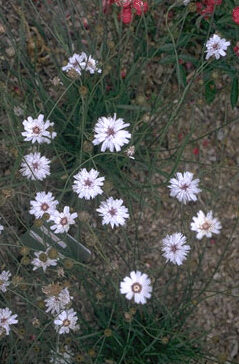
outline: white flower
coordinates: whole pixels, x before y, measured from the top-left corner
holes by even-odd
[[[189,4],[191,0],[183,0],[183,3],[185,6]]]
[[[0,224],[0,235],[4,229],[4,226]]]
[[[90,74],[94,74],[96,72],[101,73],[102,71],[102,69],[98,68],[97,61],[92,58],[91,55],[87,56],[87,54],[83,62],[81,62],[80,66],[82,69],[90,72]]]
[[[206,56],[206,60],[208,60],[211,56],[215,56],[216,59],[218,59],[222,56],[226,56],[226,52],[225,52],[230,45],[230,41],[226,41],[226,39],[222,38],[216,34],[214,34],[214,35],[210,37],[206,44],[206,48],[207,48],[206,52],[207,52]]]
[[[196,193],[197,194],[202,191],[198,188],[199,179],[197,179],[193,180],[193,173],[187,172],[183,173],[176,173],[176,178],[169,179],[171,184],[168,187],[171,189],[170,194],[170,196],[175,197],[181,202],[185,204],[190,201],[196,201],[197,199]]]
[[[219,234],[222,227],[221,224],[218,219],[213,217],[213,215],[212,211],[210,211],[205,215],[203,211],[200,210],[197,214],[197,216],[193,217],[193,221],[191,223],[191,230],[197,232],[196,237],[196,238],[200,240],[205,236],[208,238],[211,238],[213,233],[215,234]]]
[[[49,163],[50,165],[50,160],[43,156],[38,152],[34,152],[24,156],[20,171],[22,175],[27,177],[28,179],[37,180],[42,180],[46,178],[46,176],[50,175],[50,168]]]
[[[24,114],[24,110],[19,106],[14,106],[13,110],[15,115],[18,116],[22,116]]]
[[[38,219],[42,217],[45,213],[49,214],[49,215],[54,213],[56,209],[56,206],[59,202],[55,200],[51,192],[47,193],[43,191],[44,192],[37,192],[35,198],[35,200],[31,200],[30,202],[31,208],[28,212],[33,215]]]
[[[190,249],[190,246],[185,244],[186,242],[186,238],[183,234],[179,233],[175,233],[171,235],[167,235],[162,241],[163,245],[162,250],[164,252],[163,255],[166,259],[166,260],[178,265],[181,265],[184,260],[185,260],[188,253]]]
[[[81,170],[80,169],[79,173],[74,176],[75,180],[73,186],[73,190],[77,193],[79,198],[84,198],[87,200],[95,198],[98,194],[102,194],[104,192],[101,188],[102,185],[103,187],[103,181],[106,179],[103,177],[98,177],[99,173],[96,169],[92,169],[88,172],[85,168]]]
[[[58,349],[57,347],[57,351],[55,351],[51,350],[51,356],[50,363],[57,364],[69,364],[73,362],[73,352],[66,344],[64,347],[64,351]]]
[[[139,272],[140,271],[133,271],[130,273],[130,277],[126,276],[122,282],[120,284],[120,292],[121,294],[125,294],[127,299],[130,300],[134,298],[135,303],[139,303],[144,304],[146,303],[146,299],[150,299],[152,290],[151,281],[147,274]]]
[[[55,224],[51,226],[51,228],[56,234],[61,233],[68,232],[70,225],[75,224],[75,220],[74,219],[78,217],[77,213],[70,213],[70,209],[69,206],[65,206],[63,212],[60,212],[56,210],[55,211],[50,217],[51,220],[54,221]]]
[[[10,329],[10,325],[18,323],[17,316],[17,314],[12,315],[12,311],[8,310],[10,309],[6,307],[7,308],[1,309],[0,310],[0,335],[4,333],[7,335],[9,335]]]
[[[37,118],[38,119],[33,119],[30,115],[27,119],[23,121],[23,125],[25,130],[25,132],[20,133],[25,137],[24,141],[30,141],[33,143],[38,142],[39,144],[44,143],[50,143],[52,138],[53,140],[56,136],[57,134],[58,133],[47,130],[49,128],[54,126],[54,123],[47,120],[44,123],[44,115],[40,114]]]
[[[35,257],[32,261],[31,263],[34,265],[33,270],[35,270],[39,268],[42,268],[44,272],[45,272],[48,267],[52,266],[56,266],[59,259],[60,258],[53,259],[49,258],[48,253],[51,248],[52,247],[48,247],[45,252],[43,251],[34,252]]]
[[[56,326],[56,331],[60,334],[69,333],[71,329],[72,330],[75,331],[79,329],[79,325],[77,323],[78,317],[76,316],[77,314],[72,308],[71,309],[63,311],[55,318],[54,323]]]
[[[125,219],[129,218],[129,215],[128,210],[123,204],[123,200],[121,199],[115,199],[115,200],[111,197],[110,197],[105,201],[101,202],[101,203],[98,209],[96,210],[99,214],[99,215],[103,217],[102,224],[110,224],[113,229],[114,226],[124,225],[125,223]]]
[[[97,61],[92,58],[91,55],[87,56],[88,55],[84,52],[80,53],[82,54],[78,54],[74,53],[72,57],[69,58],[68,63],[66,66],[62,67],[62,70],[67,72],[68,71],[72,69],[74,69],[80,76],[83,69],[84,70],[88,71],[92,74],[96,72],[101,73],[102,71],[99,67],[98,69]]]
[[[99,118],[95,126],[94,131],[95,133],[93,143],[95,145],[102,143],[101,150],[104,153],[108,148],[113,153],[114,149],[118,152],[124,144],[128,144],[131,137],[131,135],[128,131],[122,130],[130,125],[129,123],[124,123],[122,118],[116,119],[116,114],[112,117],[103,117]]]
[[[0,275],[0,291],[5,292],[7,291],[6,287],[10,285],[9,278],[11,277],[11,273],[9,271],[5,271],[4,269]]]
[[[127,156],[131,159],[135,159],[134,155],[135,153],[135,146],[129,146],[131,147],[127,148],[125,152]]]
[[[46,312],[50,312],[52,314],[56,313],[58,314],[61,312],[60,311],[64,310],[66,305],[68,305],[71,301],[73,297],[71,296],[70,295],[68,288],[65,288],[61,290],[58,295],[47,297],[44,301],[47,307],[47,308]]]

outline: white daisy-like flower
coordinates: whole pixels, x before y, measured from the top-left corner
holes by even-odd
[[[99,118],[95,126],[94,131],[95,132],[94,136],[93,145],[97,145],[102,143],[101,150],[104,153],[108,148],[113,153],[114,149],[118,152],[121,150],[122,146],[129,143],[129,139],[131,138],[131,134],[128,131],[122,130],[130,125],[129,123],[124,123],[122,118],[116,119],[116,114],[112,117],[103,117]]]
[[[212,211],[210,211],[206,214],[204,214],[204,212],[200,210],[197,214],[197,216],[193,217],[193,221],[191,223],[191,230],[197,232],[196,237],[196,238],[200,240],[205,236],[208,238],[212,238],[212,234],[219,234],[222,227],[221,224],[218,219],[213,217],[213,215]]]
[[[176,178],[174,178],[170,179],[170,185],[168,186],[170,189],[170,196],[175,197],[181,202],[185,204],[190,201],[194,201],[198,200],[196,195],[202,190],[198,188],[199,179],[197,179],[193,180],[193,173],[189,172],[184,172],[186,173],[176,173]]]
[[[106,179],[103,177],[99,177],[99,173],[96,169],[92,169],[88,172],[85,168],[81,170],[80,170],[78,174],[74,175],[75,180],[73,186],[73,190],[77,193],[79,198],[84,198],[87,200],[95,198],[98,195],[104,193],[100,186],[103,186],[103,181]]]
[[[24,141],[30,141],[33,143],[38,142],[39,144],[44,143],[50,143],[52,139],[56,137],[57,133],[52,131],[48,130],[49,128],[51,129],[54,125],[54,123],[47,120],[44,123],[44,116],[45,115],[41,114],[36,118],[38,119],[33,119],[30,115],[27,119],[23,121],[23,124],[25,131],[21,133],[25,138]]]
[[[190,250],[190,246],[185,244],[186,242],[186,238],[183,234],[179,233],[175,233],[171,235],[167,235],[162,241],[163,245],[162,249],[163,253],[163,255],[166,259],[166,260],[178,265],[181,265],[186,258],[187,255]]]
[[[50,221],[51,219],[55,224],[50,227],[56,234],[61,233],[65,233],[69,231],[70,225],[75,224],[75,220],[73,219],[76,219],[78,215],[77,213],[70,213],[70,208],[69,206],[65,206],[62,213],[56,210],[55,211],[50,217]]]
[[[57,351],[55,351],[51,350],[51,354],[50,363],[57,364],[68,364],[73,363],[73,352],[66,344],[64,347],[64,350],[59,350],[59,348],[57,348]]]
[[[55,313],[59,314],[60,312],[61,311],[65,309],[66,305],[68,305],[71,301],[73,298],[73,296],[70,296],[70,294],[68,288],[65,288],[61,290],[58,295],[51,296],[45,299],[44,301],[47,307],[46,312],[50,312],[51,314],[55,314]]]
[[[115,199],[114,201],[113,197],[109,197],[106,201],[101,202],[101,203],[99,207],[96,211],[98,212],[101,217],[103,217],[102,224],[110,224],[112,228],[115,226],[123,225],[125,224],[125,220],[130,217],[129,216],[128,210],[123,204],[123,200],[121,199]]]
[[[59,334],[69,333],[71,329],[72,330],[75,331],[79,329],[79,325],[77,323],[78,319],[77,314],[71,307],[71,309],[63,311],[55,318],[54,322],[56,330]]]
[[[151,283],[151,281],[147,274],[139,272],[140,271],[133,271],[130,273],[130,277],[126,276],[120,284],[120,292],[121,294],[125,294],[127,299],[130,300],[133,298],[135,303],[145,304],[147,300],[151,297],[152,288]]]
[[[225,52],[230,45],[230,41],[226,41],[226,39],[222,38],[216,34],[214,34],[214,35],[210,37],[208,41],[206,43],[206,48],[207,48],[206,52],[207,52],[206,56],[206,60],[207,60],[212,56],[216,56],[214,57],[218,60],[221,56],[226,56],[226,52]]]
[[[7,307],[6,308],[0,309],[0,335],[3,334],[9,335],[10,329],[10,325],[12,325],[18,323],[17,314],[12,315],[12,311]]]
[[[30,214],[35,215],[36,219],[40,218],[46,213],[50,215],[54,213],[56,209],[57,204],[59,203],[58,201],[54,199],[54,197],[51,192],[47,193],[43,191],[44,192],[37,192],[35,198],[35,200],[31,200],[30,202],[31,208],[29,211]]]
[[[50,168],[49,163],[50,165],[50,160],[43,156],[38,152],[34,152],[24,156],[23,161],[21,164],[21,168],[20,170],[21,174],[29,179],[34,180],[42,180],[46,178],[46,176],[50,175]]]
[[[13,110],[15,115],[18,116],[22,116],[24,113],[24,111],[22,107],[18,106],[14,106]]]
[[[0,291],[5,292],[6,292],[7,288],[10,284],[9,279],[11,277],[11,273],[9,271],[5,271],[4,269],[0,275]]]
[[[49,258],[48,253],[51,248],[52,247],[48,247],[44,253],[44,251],[40,251],[34,252],[35,257],[31,262],[33,265],[33,269],[34,271],[39,268],[42,268],[44,272],[45,272],[48,267],[52,266],[56,266],[59,259],[60,258],[53,259]]]
[[[84,51],[80,54],[74,53],[72,57],[69,58],[68,63],[66,66],[62,67],[62,70],[67,72],[73,69],[80,75],[81,75],[82,70],[88,71],[92,74],[96,72],[101,73],[102,71],[98,66],[97,61],[93,59],[91,55],[87,56],[87,55]]]

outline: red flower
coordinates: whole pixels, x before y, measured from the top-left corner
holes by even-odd
[[[221,5],[222,1],[223,0],[203,0],[200,2],[196,2],[196,6],[197,12],[201,15],[206,19],[210,15],[213,13],[216,5]]]
[[[239,46],[235,46],[233,49],[235,54],[237,54],[235,55],[239,57]]]
[[[123,69],[121,72],[121,78],[124,79],[125,79],[126,75],[127,74],[126,69]]]
[[[103,10],[104,13],[108,13],[110,9],[112,3],[113,5],[114,1],[115,0],[102,0],[102,4]]]
[[[141,0],[133,0],[133,1],[132,5],[135,10],[136,10],[136,14],[138,15],[142,15],[142,13],[146,13],[148,10],[148,3]]]
[[[239,24],[239,6],[238,6],[234,8],[232,14],[233,21],[237,24]]]
[[[125,24],[130,24],[132,22],[133,16],[131,8],[123,8],[120,14],[119,15],[120,20]]]
[[[199,148],[197,147],[196,146],[193,150],[193,154],[196,155],[200,154],[199,153]]]

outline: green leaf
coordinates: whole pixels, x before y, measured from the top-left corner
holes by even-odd
[[[216,93],[216,86],[214,81],[210,80],[205,83],[205,98],[207,102],[208,103],[210,104],[215,99]]]
[[[179,85],[184,86],[182,87],[186,87],[187,82],[186,81],[186,74],[184,68],[181,64],[178,64],[176,67],[177,76]]]
[[[230,97],[232,109],[233,108],[236,106],[238,99],[238,79],[237,77],[232,80],[231,90],[231,94]]]

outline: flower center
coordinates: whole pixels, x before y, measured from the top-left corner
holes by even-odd
[[[44,212],[45,211],[49,208],[49,205],[46,203],[42,203],[41,208]]]
[[[0,280],[0,286],[4,284],[6,282],[4,280]]]
[[[142,285],[137,282],[135,283],[131,286],[132,291],[135,293],[140,293],[142,290]]]
[[[204,222],[201,226],[201,230],[209,230],[211,226],[211,224],[210,223],[206,221],[207,222]]]
[[[46,262],[47,260],[47,255],[45,253],[41,253],[39,256],[39,260],[43,262]]]
[[[219,48],[219,43],[214,43],[216,44],[213,44],[212,48],[215,50],[218,50]]]
[[[1,318],[1,324],[5,324],[3,323],[7,322],[7,318],[5,317],[6,318]]]
[[[109,126],[106,132],[106,133],[108,137],[111,136],[115,136],[115,134],[116,134],[114,129],[110,127]]]
[[[176,253],[176,252],[178,249],[177,245],[175,244],[174,243],[171,247],[171,251],[174,253]]]
[[[32,163],[33,170],[34,169],[38,169],[39,167],[39,163],[37,162],[36,162]]]
[[[69,319],[65,319],[63,322],[63,326],[65,326],[65,327],[70,325],[70,320]]]
[[[182,190],[186,191],[187,190],[189,186],[187,184],[183,184],[181,187]]]
[[[91,187],[93,183],[88,177],[85,181],[84,179],[84,185],[88,187]]]
[[[37,126],[36,126],[32,128],[33,133],[35,134],[39,134],[40,132],[40,128]]]
[[[109,213],[112,217],[116,215],[117,211],[115,208],[112,208],[108,211]]]
[[[64,217],[60,220],[60,224],[64,226],[65,225],[69,222],[68,221],[66,217]]]

